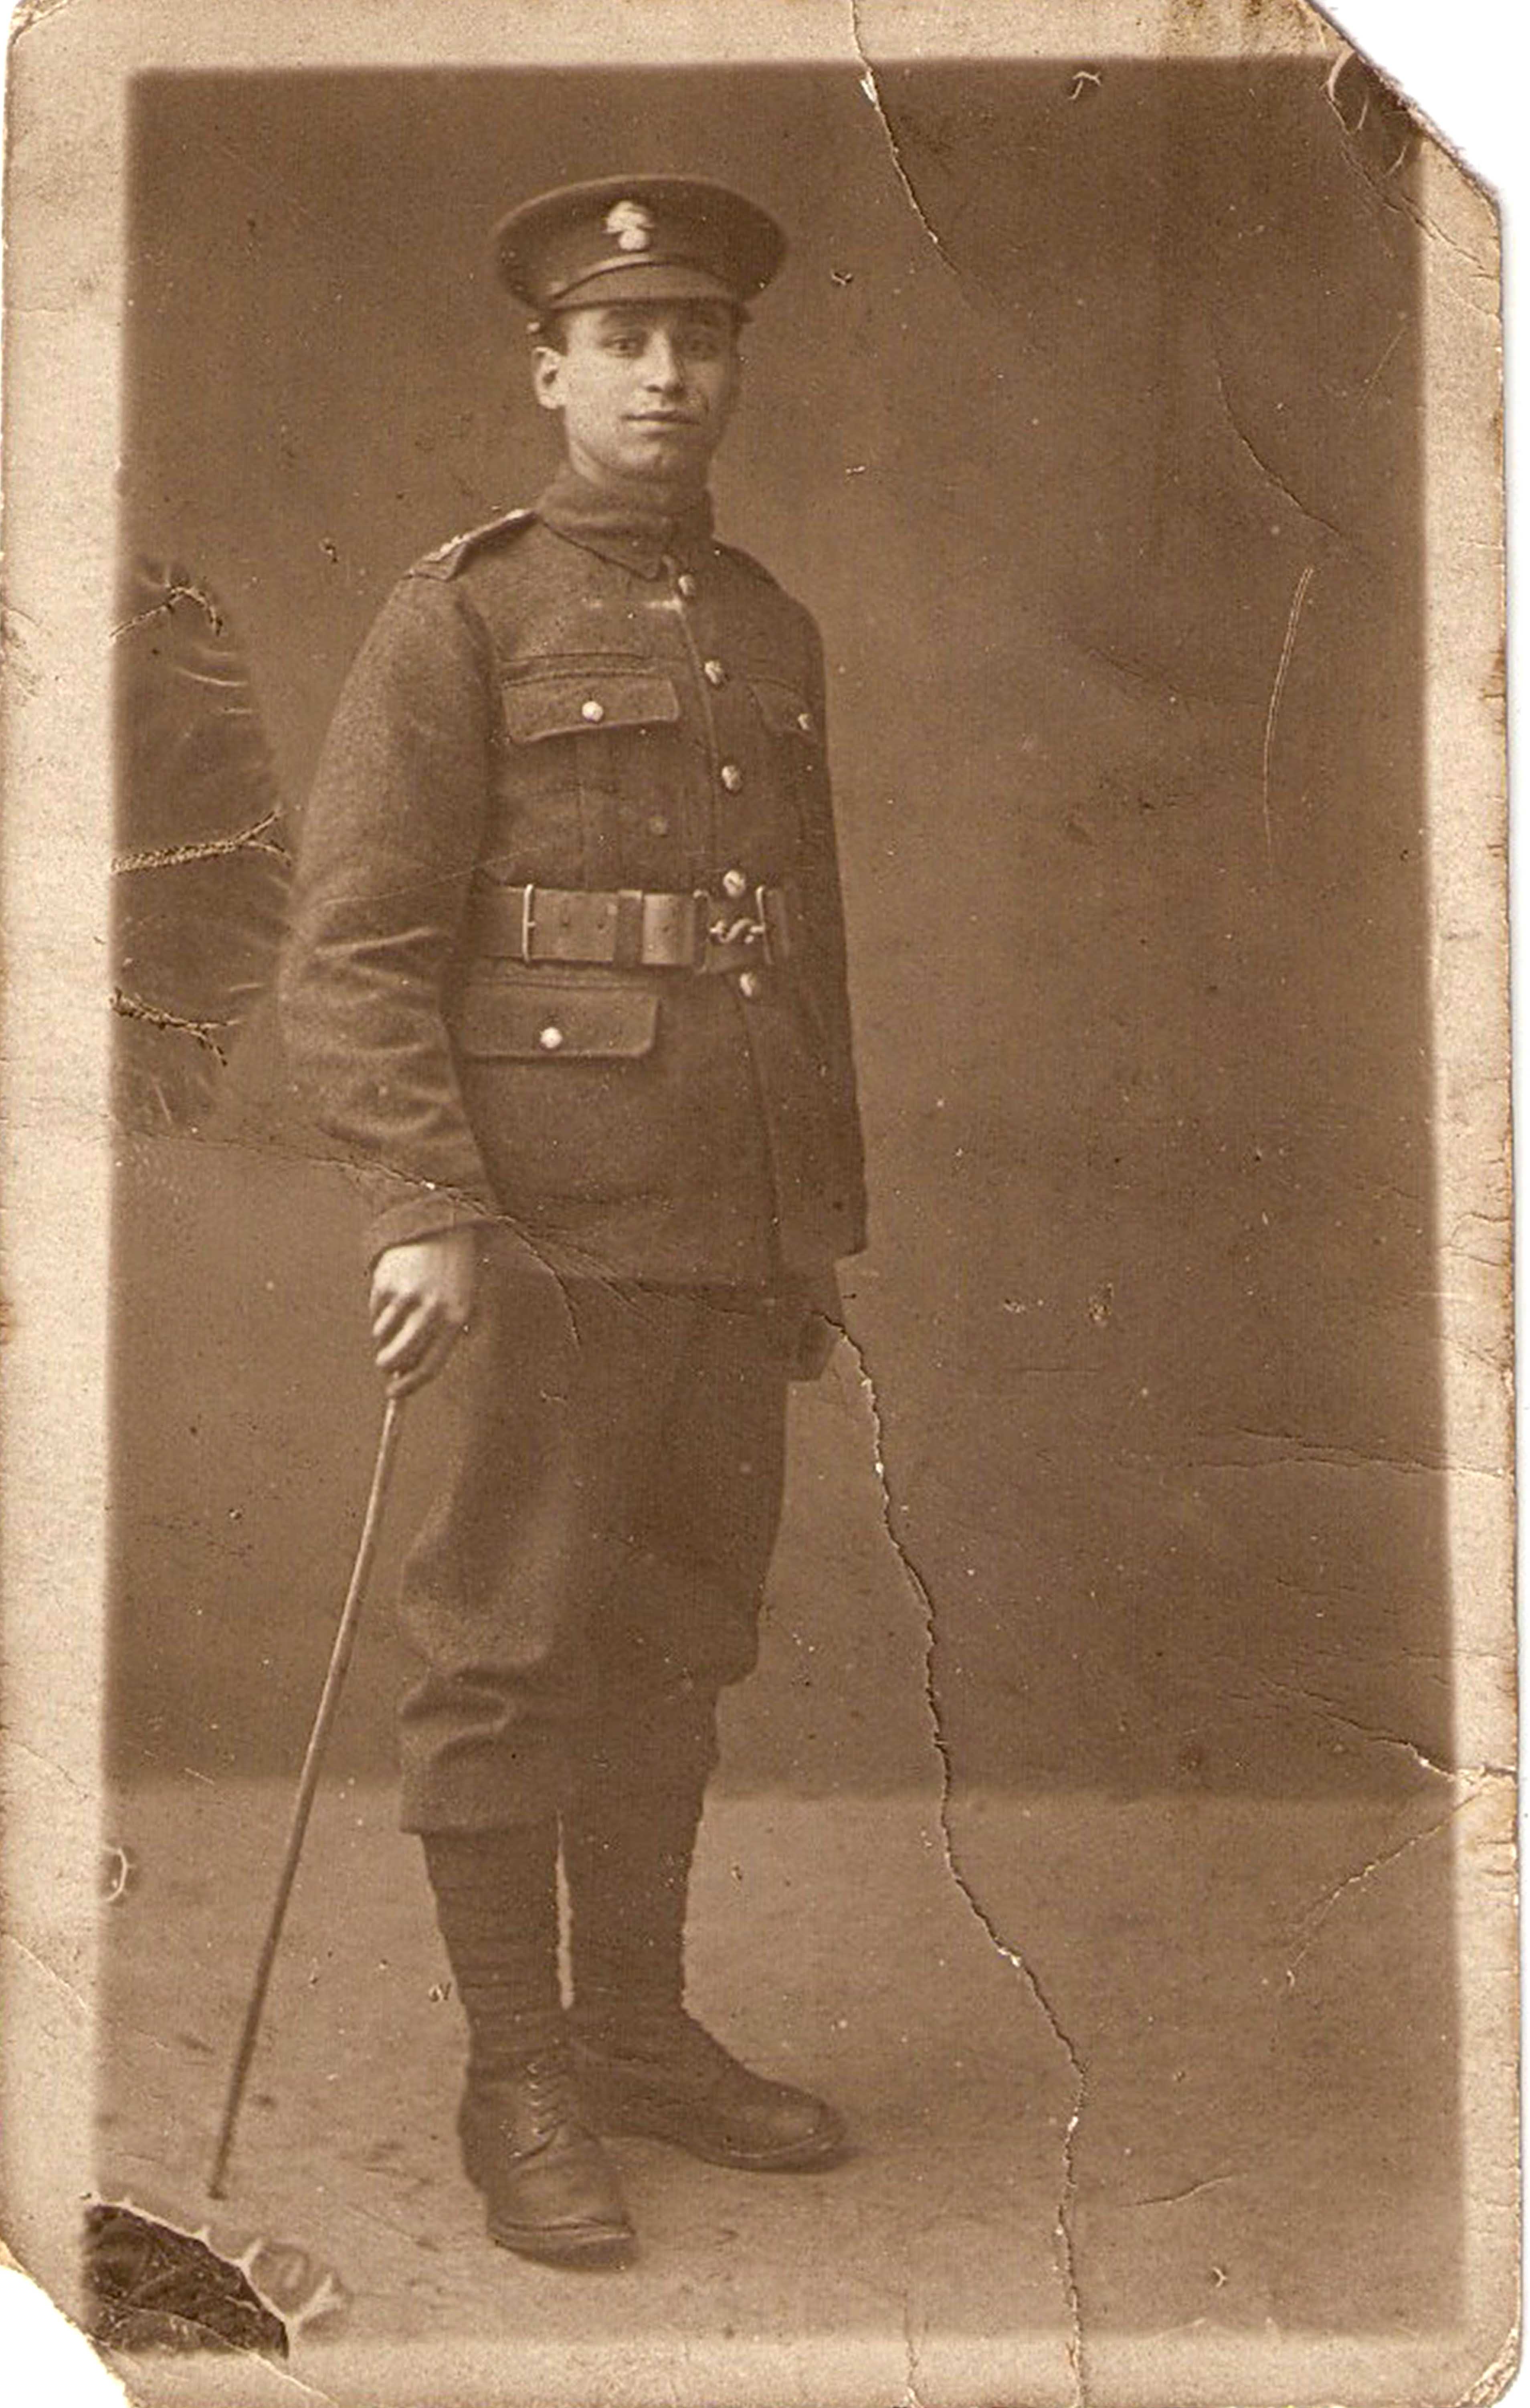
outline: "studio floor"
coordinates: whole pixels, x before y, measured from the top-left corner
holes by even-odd
[[[835,1799],[723,1792],[710,1803],[693,1894],[692,2002],[760,2069],[823,2087],[846,2111],[857,2145],[848,2164],[815,2175],[745,2177],[641,2142],[617,2144],[642,2246],[629,2270],[577,2274],[537,2269],[493,2247],[456,2164],[452,2123],[463,2042],[414,1842],[395,1832],[388,1784],[344,1779],[320,1796],[222,2203],[204,2186],[220,2101],[279,1850],[290,1793],[275,1782],[145,1784],[113,1808],[130,1872],[106,1920],[98,2189],[261,2261],[291,2302],[288,2361],[150,2354],[119,2361],[134,2398],[231,2404],[319,2398],[337,2408],[1039,2408],[1056,2403],[1457,2401],[1504,2345],[1513,2308],[1508,2250],[1487,2235],[1474,2086],[1461,2072],[1481,2040],[1448,1944],[1463,1862],[1494,1847],[1500,1799],[1438,1775],[1391,1800],[973,1795],[943,1804],[937,1776],[924,1790]]]

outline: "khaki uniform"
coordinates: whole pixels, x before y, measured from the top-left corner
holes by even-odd
[[[745,1670],[779,1509],[784,1386],[806,1302],[832,1293],[833,1262],[864,1243],[864,1196],[824,732],[822,653],[812,620],[750,557],[714,540],[706,503],[675,520],[613,504],[565,469],[539,502],[420,562],[386,603],[341,695],[305,822],[280,1008],[291,1068],[326,1141],[363,1170],[376,1197],[371,1251],[469,1221],[484,1225],[487,1268],[470,1328],[444,1375],[460,1426],[436,1507],[405,1573],[405,1626],[423,1668],[404,1712],[405,1820],[422,1830],[529,1817],[558,1799],[576,1741],[621,1693],[694,1698]]]

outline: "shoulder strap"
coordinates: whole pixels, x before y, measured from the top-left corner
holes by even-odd
[[[518,533],[536,521],[536,509],[522,508],[504,513],[465,533],[455,536],[414,563],[407,574],[450,580],[476,552],[497,538]]]

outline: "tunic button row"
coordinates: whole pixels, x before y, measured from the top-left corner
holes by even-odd
[[[746,969],[737,976],[737,992],[746,999],[755,999],[761,992],[761,982],[757,974]]]
[[[549,1052],[555,1052],[563,1046],[565,1039],[564,1031],[554,1024],[548,1024],[542,1027],[538,1033],[537,1042],[542,1049]]]
[[[727,672],[722,662],[715,658],[709,658],[703,662],[703,674],[708,684],[715,688],[722,686],[726,681]]]
[[[679,573],[677,579],[677,589],[683,599],[690,600],[694,598],[698,591],[698,580],[689,571]]]
[[[735,795],[742,788],[744,781],[743,770],[736,764],[729,762],[722,765],[720,771],[721,782],[726,791]]]
[[[606,713],[605,707],[597,698],[588,698],[580,704],[580,716],[587,723],[597,724],[604,720]]]
[[[811,735],[814,731],[814,722],[810,712],[805,711],[797,715],[797,724],[800,730],[806,735]]]
[[[749,881],[745,873],[736,868],[730,868],[722,874],[722,884],[724,895],[731,899],[740,899],[748,891]]]

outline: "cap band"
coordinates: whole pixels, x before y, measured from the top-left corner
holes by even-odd
[[[742,306],[732,289],[705,269],[684,262],[636,262],[629,259],[603,262],[561,288],[551,290],[542,305],[545,311],[622,301],[717,301],[737,309]]]

